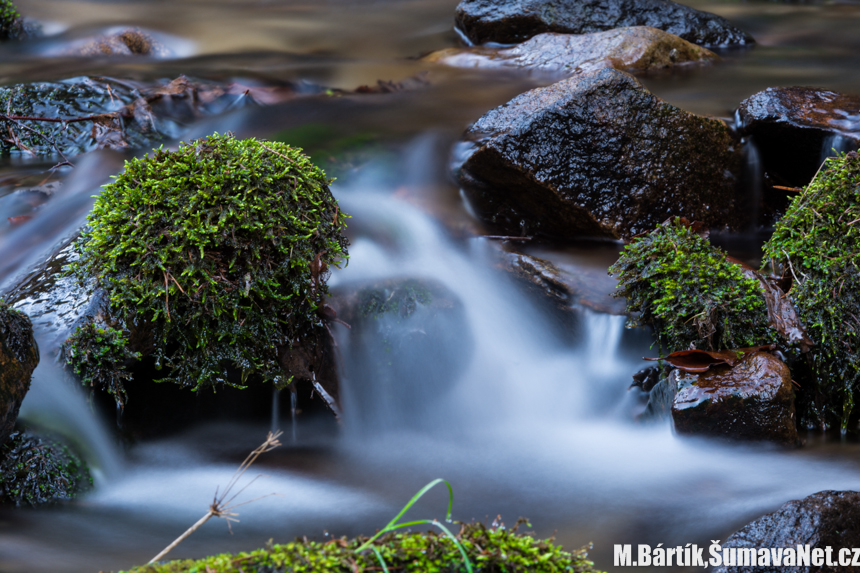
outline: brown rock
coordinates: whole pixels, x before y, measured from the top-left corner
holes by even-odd
[[[546,87],[534,89],[485,114],[464,135],[475,146],[458,175],[477,215],[507,235],[541,235],[566,240],[584,236],[626,238],[653,228],[670,217],[681,216],[714,227],[740,227],[745,221],[738,208],[737,179],[741,166],[737,141],[724,122],[688,113],[657,98],[632,76],[612,68],[578,75]]]
[[[68,55],[95,56],[130,56],[137,55],[157,57],[169,57],[173,54],[167,47],[147,33],[137,28],[130,28],[117,33],[98,37],[68,51]]]
[[[39,361],[39,351],[33,336],[32,326],[27,316],[8,307],[0,300],[0,446],[4,443],[13,431],[21,403],[30,387],[31,375]]]
[[[679,64],[717,60],[718,56],[710,51],[659,29],[643,26],[637,26],[579,35],[548,33],[540,34],[512,48],[498,49],[484,47],[442,50],[429,55],[424,59],[457,67],[495,68],[504,67],[514,67],[573,75],[609,67],[629,71],[643,71],[651,69],[672,67]]]
[[[741,133],[751,137],[759,147],[764,168],[780,185],[803,186],[809,183],[826,157],[833,155],[832,149],[842,152],[860,149],[860,97],[809,87],[786,87],[782,88],[769,88],[750,97],[740,104],[737,115]]]
[[[679,370],[672,371],[669,382],[677,387],[672,406],[672,413],[676,429],[679,433],[717,436],[746,440],[766,440],[792,446],[798,442],[795,417],[794,394],[789,369],[783,362],[768,352],[759,351],[748,355],[733,367],[726,365],[716,366],[701,374],[686,373]]]

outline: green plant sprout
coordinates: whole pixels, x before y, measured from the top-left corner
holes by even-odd
[[[397,523],[411,507],[432,488],[441,483],[446,484],[449,494],[449,499],[446,517],[447,522],[452,522],[453,489],[449,482],[441,478],[437,478],[426,485],[418,491],[392,520],[381,530],[356,549],[357,554],[370,547],[378,559],[385,573],[388,573],[388,568],[379,550],[371,545],[375,540],[387,533],[395,530],[416,525],[428,524],[439,528],[447,537],[451,539],[461,554],[468,573],[473,573],[472,565],[462,545],[446,526],[435,519],[424,519],[411,521],[403,523]]]

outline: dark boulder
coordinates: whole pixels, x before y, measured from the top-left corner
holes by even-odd
[[[691,114],[658,99],[629,74],[613,69],[604,69],[597,72],[578,75],[546,87],[534,89],[485,114],[465,134],[475,147],[458,174],[478,216],[509,234],[537,234],[562,239],[586,236],[624,238],[652,229],[671,216],[683,216],[712,227],[738,227],[744,223],[736,193],[736,183],[741,161],[735,138],[723,121]]]
[[[471,359],[474,342],[463,304],[448,288],[434,281],[408,278],[340,286],[333,289],[332,306],[337,309],[339,318],[352,326],[339,339],[343,377],[351,390],[352,404],[345,400],[344,407],[352,417],[362,420],[362,425],[397,424],[412,425],[426,423],[430,405],[439,402],[451,390]]]
[[[669,383],[677,388],[672,405],[672,413],[677,433],[707,435],[746,440],[765,440],[787,445],[795,445],[798,441],[795,416],[794,395],[789,369],[782,361],[768,352],[759,351],[747,355],[733,367],[726,365],[716,366],[701,374],[697,374],[675,370],[670,374]]]
[[[497,68],[512,67],[571,75],[610,67],[622,70],[637,71],[671,67],[682,64],[715,60],[719,58],[711,51],[656,28],[637,26],[579,35],[546,33],[535,36],[523,43],[507,49],[496,49],[488,47],[452,48],[432,53],[423,59],[458,67]]]
[[[743,135],[751,136],[759,148],[764,169],[776,184],[800,187],[809,183],[826,157],[833,155],[833,148],[840,152],[857,150],[860,146],[860,97],[809,87],[786,87],[782,88],[769,88],[746,99],[740,104],[737,115],[740,130]]]
[[[5,443],[13,431],[21,404],[30,386],[31,376],[39,361],[39,351],[33,336],[32,324],[27,316],[8,307],[0,300],[0,445]]]
[[[509,43],[521,42],[540,33],[551,32],[578,34],[597,32],[627,26],[648,26],[660,29],[699,45],[741,45],[754,43],[752,37],[735,27],[722,17],[695,9],[667,0],[508,0],[500,2],[495,0],[463,0],[456,9],[456,26],[475,44],[490,42]]]
[[[845,573],[857,571],[859,567],[851,565],[842,566],[838,563],[840,549],[860,547],[860,493],[852,491],[822,491],[800,500],[789,501],[777,510],[753,521],[734,533],[722,544],[723,554],[731,558],[734,552],[735,565],[721,565],[712,569],[713,573],[745,573],[749,571],[778,571],[788,573],[807,573],[820,572]],[[769,567],[737,565],[740,549],[754,549],[757,557],[765,547],[770,555],[780,555],[781,563],[770,557]],[[798,547],[810,552],[810,564],[797,565]],[[828,565],[824,551],[828,547],[832,548],[833,565]],[[787,548],[794,553],[794,565],[788,562]],[[811,556],[812,551],[821,551],[820,557]],[[849,550],[848,563],[853,562],[854,556]],[[824,562],[820,565],[812,564],[819,559]]]

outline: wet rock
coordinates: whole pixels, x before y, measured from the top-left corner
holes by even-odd
[[[791,446],[798,442],[795,417],[794,394],[789,369],[783,362],[768,352],[759,351],[748,355],[735,366],[716,366],[701,374],[686,373],[676,369],[670,374],[669,383],[677,388],[672,405],[672,413],[676,429],[679,433],[717,436],[745,440],[765,440]]]
[[[549,33],[540,34],[519,45],[505,49],[496,49],[484,47],[442,50],[429,55],[424,59],[452,66],[486,68],[513,67],[572,75],[578,73],[593,71],[609,67],[622,70],[635,71],[672,67],[680,64],[715,60],[719,58],[712,52],[673,35],[651,27],[638,26],[621,28],[596,33],[577,35]]]
[[[407,278],[344,286],[333,289],[332,306],[336,308],[339,317],[352,327],[339,340],[344,376],[352,392],[354,410],[349,414],[373,426],[395,421],[410,425],[426,422],[427,406],[442,399],[451,389],[471,359],[473,344],[472,334],[463,305],[457,296],[441,284],[428,280]],[[378,418],[379,412],[384,412],[385,419]],[[343,405],[348,409],[352,405],[348,402]]]
[[[838,566],[839,549],[860,547],[860,493],[852,491],[822,491],[800,500],[789,501],[777,510],[753,521],[731,535],[722,545],[724,556],[727,549],[737,556],[742,548],[752,548],[758,556],[763,548],[769,548],[768,553],[777,553],[783,560],[779,564],[772,556],[769,569],[738,564],[737,557],[734,565],[722,565],[711,570],[715,573],[745,573],[752,570],[777,570],[789,573],[838,572],[853,572],[857,570],[856,566]],[[833,565],[827,565],[825,558],[820,565],[811,564],[819,559],[810,555],[810,565],[797,565],[796,555],[793,563],[789,562],[787,549],[796,552],[799,547],[819,551],[824,559],[824,548],[833,548]],[[849,563],[853,561],[853,555],[849,555]]]
[[[467,132],[465,138],[476,146],[458,174],[478,216],[510,235],[541,235],[562,239],[586,236],[624,238],[646,231],[672,216],[684,216],[711,226],[738,227],[744,223],[736,196],[736,174],[740,169],[740,157],[735,138],[722,121],[690,114],[658,99],[629,74],[613,69],[578,75],[546,87],[534,89],[485,114]]]
[[[133,56],[137,55],[161,58],[169,57],[173,55],[169,49],[150,34],[138,28],[130,28],[116,33],[98,37],[67,51],[66,55],[97,56]]]
[[[29,318],[25,315],[9,308],[0,300],[0,445],[5,443],[13,431],[21,403],[30,387],[31,375],[39,361],[39,353]]]
[[[85,463],[65,444],[51,438],[36,435],[30,432],[16,431],[10,435],[8,442],[0,447],[0,505],[33,506],[71,499],[92,487],[92,479]]]
[[[783,88],[769,88],[750,97],[740,104],[737,114],[741,134],[752,136],[760,151],[764,169],[777,184],[795,187],[803,186],[809,183],[826,157],[833,155],[833,148],[840,152],[855,151],[860,147],[860,97],[809,87],[787,87]]]
[[[521,42],[538,34],[548,32],[575,34],[591,33],[627,26],[648,26],[660,29],[699,45],[742,45],[754,43],[753,38],[721,17],[666,0],[509,0],[501,2],[493,0],[464,0],[457,6],[456,25],[475,44],[490,42],[509,43]]]
[[[519,253],[505,253],[501,265],[502,270],[508,272],[536,298],[544,300],[558,313],[571,316],[575,314],[574,305],[589,308],[598,312],[616,315],[624,315],[626,306],[625,301],[609,296],[616,284],[605,272],[597,276],[586,271],[575,273],[567,272],[549,261],[536,256]]]

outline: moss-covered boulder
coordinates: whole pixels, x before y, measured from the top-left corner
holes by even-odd
[[[858,417],[855,408],[860,390],[860,224],[860,154],[852,152],[838,158],[830,159],[813,182],[794,198],[786,214],[777,224],[770,240],[764,246],[764,259],[791,284],[788,294],[817,346],[811,354],[812,372],[809,381],[804,381],[801,420],[810,426],[838,426],[845,428]]]
[[[618,260],[609,270],[619,277],[617,296],[626,297],[629,311],[636,313],[630,323],[653,326],[660,348],[669,351],[685,350],[692,347],[709,350],[719,350],[747,347],[779,341],[777,332],[770,327],[766,303],[760,281],[746,275],[740,265],[726,259],[725,253],[714,247],[689,224],[677,218],[659,225],[654,231],[635,239],[625,247]]]
[[[0,505],[33,506],[71,499],[92,487],[92,479],[86,465],[67,445],[52,439],[35,435],[29,432],[17,431],[12,433],[8,442],[0,447]]]
[[[664,30],[698,45],[742,45],[755,43],[753,38],[730,23],[722,17],[667,0],[462,0],[457,7],[456,25],[475,44],[490,42],[507,43],[521,42],[537,34],[548,32],[575,34],[591,33],[627,26],[648,26]]]
[[[217,555],[197,560],[178,560],[133,568],[127,573],[180,573],[184,572],[241,573],[303,572],[312,573],[346,573],[382,571],[379,559],[371,549],[355,553],[367,538],[335,539],[324,543],[304,540],[275,545],[249,552]],[[488,528],[480,524],[462,524],[457,538],[464,548],[476,573],[591,573],[597,571],[587,557],[586,548],[568,552],[549,540],[540,540],[503,528]],[[389,570],[407,573],[456,572],[465,571],[463,557],[454,543],[444,535],[428,532],[424,533],[396,533],[385,535],[373,543]]]
[[[612,68],[578,75],[546,87],[534,89],[485,114],[467,131],[465,139],[475,146],[458,175],[477,215],[507,234],[543,235],[565,240],[583,236],[625,238],[653,228],[670,216],[685,216],[715,227],[739,227],[745,219],[738,215],[737,176],[742,165],[737,141],[723,121],[691,114],[660,100],[630,75]]]
[[[629,71],[642,71],[673,67],[677,65],[712,61],[719,58],[713,52],[659,29],[645,26],[635,26],[579,35],[550,33],[539,34],[519,45],[503,49],[487,47],[452,48],[432,53],[424,58],[425,61],[437,62],[456,67],[479,68],[515,68],[568,75],[594,71],[608,67]]]
[[[278,360],[284,348],[322,348],[320,343],[328,334],[318,308],[327,292],[328,268],[345,260],[347,241],[342,234],[346,218],[328,189],[329,179],[299,151],[284,144],[216,135],[180,145],[177,151],[156,150],[151,156],[127,162],[125,171],[104,188],[75,247],[79,257],[70,270],[83,281],[106,291],[108,307],[72,335],[66,345],[66,360],[87,385],[96,385],[112,393],[120,405],[125,402],[124,380],[133,374],[138,358],[155,369],[155,378],[194,390],[221,384],[239,387],[264,380],[282,388],[292,381]]]
[[[32,373],[39,361],[39,352],[34,338],[31,322],[27,316],[10,308],[0,299],[0,447],[4,444],[13,432],[20,406],[30,386]]]

